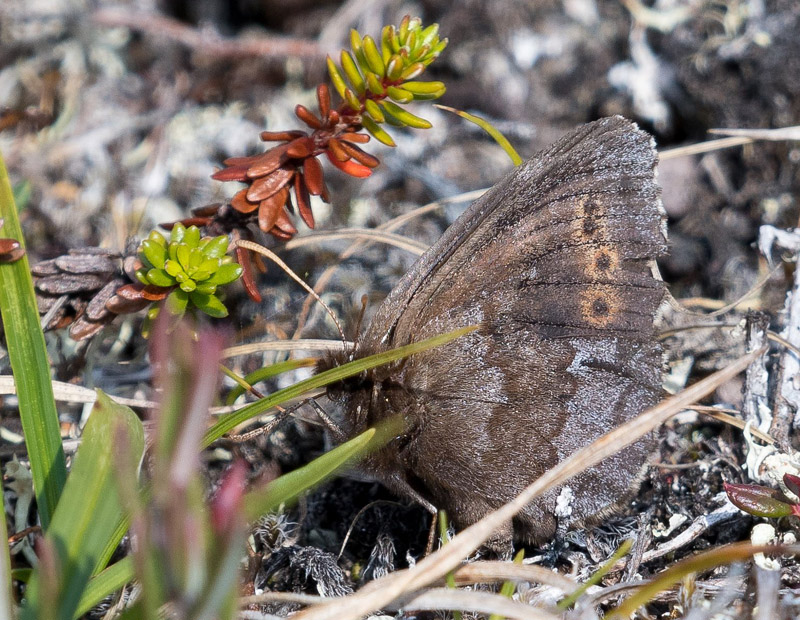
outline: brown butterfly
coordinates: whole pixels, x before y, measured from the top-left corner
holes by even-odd
[[[656,155],[652,138],[621,116],[590,123],[569,134],[509,174],[467,210],[417,262],[385,300],[351,355],[341,354],[321,364],[329,367],[473,324],[481,329],[450,343],[335,385],[328,397],[339,406],[343,432],[348,438],[390,417],[402,415],[404,431],[366,459],[361,468],[395,491],[432,509],[445,509],[457,527],[464,528],[510,500],[555,463],[657,402],[661,383],[661,349],[654,336],[654,316],[664,293],[663,283],[652,275],[653,260],[667,249],[664,218],[654,174]],[[514,535],[528,543],[541,543],[553,536],[559,523],[566,525],[587,521],[629,496],[653,443],[645,438],[526,507],[492,543],[505,548]]]

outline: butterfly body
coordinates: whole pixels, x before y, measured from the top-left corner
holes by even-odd
[[[612,117],[579,128],[512,172],[469,208],[417,262],[385,300],[355,348],[354,357],[363,357],[473,324],[479,329],[446,345],[372,371],[361,378],[332,387],[328,396],[340,406],[344,432],[349,437],[392,416],[402,416],[405,430],[364,462],[363,468],[397,492],[447,512],[457,527],[465,527],[507,502],[557,462],[657,402],[660,392],[661,350],[654,336],[653,319],[664,293],[663,284],[652,275],[652,261],[667,247],[658,190],[654,177],[656,157],[651,138],[622,117]],[[627,495],[653,445],[645,438],[567,483],[567,508],[555,509],[562,488],[527,506],[497,539],[508,540],[513,536],[539,544],[553,535],[559,518],[573,523],[595,517]]]

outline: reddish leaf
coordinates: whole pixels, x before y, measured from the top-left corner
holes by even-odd
[[[230,205],[236,210],[242,213],[250,213],[258,208],[259,202],[252,202],[247,199],[248,188],[245,188],[236,193],[231,200]]]
[[[140,284],[127,284],[117,289],[116,295],[122,299],[127,301],[144,299],[141,292],[144,286]]]
[[[299,214],[301,218],[308,227],[313,229],[315,224],[311,207],[309,194],[303,175],[298,171],[295,177],[294,183],[295,197],[297,204]]]
[[[248,167],[257,161],[263,154],[258,154],[258,155],[235,157],[228,158],[223,161],[223,164],[227,166],[246,166]]]
[[[368,134],[351,132],[345,132],[338,136],[339,139],[345,141],[353,143],[359,143],[363,144],[370,141],[370,137]]]
[[[248,165],[236,165],[219,170],[210,176],[212,179],[225,182],[230,181],[238,181],[243,182],[247,181],[247,175]]]
[[[272,196],[279,191],[291,181],[295,172],[294,168],[282,168],[276,170],[267,176],[260,178],[253,182],[246,195],[248,200],[258,202],[262,201]]]
[[[298,138],[288,143],[286,153],[289,158],[304,159],[312,154],[314,147],[314,143],[312,139],[308,137],[301,137],[303,138]]]
[[[179,221],[185,227],[195,226],[199,228],[203,228],[204,227],[211,223],[212,219],[211,217],[189,217]],[[174,227],[175,223],[170,223],[168,224],[160,224],[160,226],[164,227],[170,230]]]
[[[212,204],[191,209],[191,213],[195,216],[200,217],[212,217],[216,215],[219,210],[223,205],[220,203],[214,203]]]
[[[340,123],[341,117],[339,112],[335,110],[331,110],[328,115],[328,126],[333,127]]]
[[[166,298],[172,289],[165,287],[161,287],[153,285],[146,285],[141,291],[141,296],[148,301],[160,301]]]
[[[19,242],[13,239],[7,238],[0,238],[0,262],[9,263],[20,259],[25,254],[25,250],[21,246]]]
[[[724,483],[724,488],[730,501],[742,510],[752,515],[762,517],[780,518],[792,514],[792,507],[777,490],[758,485],[734,484]]]
[[[313,129],[321,129],[323,126],[323,122],[319,119],[306,107],[299,104],[295,108],[295,114],[300,120]]]
[[[341,145],[342,149],[353,159],[367,167],[374,168],[380,164],[380,160],[374,156],[364,151],[359,147],[353,144],[349,144],[346,142],[342,142]]]
[[[283,144],[274,147],[256,158],[256,161],[250,164],[247,171],[247,177],[251,179],[258,178],[270,174],[281,166],[289,158],[286,154],[287,145]]]
[[[280,141],[287,142],[299,137],[308,135],[302,131],[292,130],[294,131],[287,131],[277,132],[267,131],[261,132],[260,137],[262,141]]]
[[[334,138],[331,138],[328,142],[326,154],[333,155],[333,157],[340,162],[344,162],[350,159],[352,157],[343,149],[343,144]]]
[[[297,233],[297,229],[293,225],[288,216],[285,210],[281,210],[274,227],[270,232],[274,235],[284,238],[286,234],[290,238]],[[276,229],[282,233],[281,235],[276,234]]]
[[[110,298],[105,305],[108,310],[117,315],[133,313],[143,309],[151,303],[140,296],[134,299],[126,299],[119,295],[119,288],[117,294]]]
[[[235,249],[236,260],[242,268],[242,273],[241,280],[248,295],[254,302],[258,303],[262,302],[262,298],[256,284],[252,269],[252,263],[250,259],[251,253],[243,248],[237,246]]]
[[[331,100],[329,90],[326,84],[323,83],[319,85],[318,84],[316,92],[319,108],[320,115],[322,119],[327,119],[331,110]]]
[[[309,192],[313,195],[321,195],[326,191],[324,182],[324,178],[322,166],[317,158],[309,158],[304,161],[303,166],[305,177],[305,184]]]
[[[791,492],[800,497],[800,477],[788,473],[784,474],[783,481],[786,486]]]
[[[334,166],[347,174],[357,178],[366,178],[372,174],[372,169],[355,161],[351,160],[344,162],[339,162],[336,158],[331,156],[330,152],[326,151],[329,160]]]
[[[284,212],[284,206],[289,194],[289,187],[285,185],[282,189],[270,197],[262,201],[259,208],[258,215],[259,228],[265,232],[269,232],[278,219],[280,214]]]
[[[252,261],[256,268],[260,273],[267,273],[267,267],[265,262],[263,258],[260,254],[255,253],[251,253]]]

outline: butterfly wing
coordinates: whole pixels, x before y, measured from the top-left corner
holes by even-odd
[[[355,431],[390,414],[403,414],[408,431],[371,459],[372,467],[395,488],[407,488],[449,513],[458,526],[466,526],[503,504],[558,461],[657,402],[660,386],[661,351],[654,337],[653,319],[663,296],[663,284],[652,275],[652,260],[666,250],[663,217],[654,171],[656,156],[652,139],[626,119],[613,116],[581,127],[516,169],[469,208],[421,258],[385,300],[358,346],[357,355],[367,355],[469,325],[481,325],[479,330],[442,347],[412,357],[400,365],[379,372],[349,402]],[[568,522],[594,516],[626,494],[651,447],[643,440],[569,483],[560,510]],[[530,541],[542,541],[555,531],[556,493],[523,510],[516,527]]]

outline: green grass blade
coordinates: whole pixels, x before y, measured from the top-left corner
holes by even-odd
[[[2,554],[0,558],[0,617],[5,618],[14,618],[13,612],[14,608],[13,601],[13,586],[10,553],[10,545],[4,543]],[[8,537],[6,518],[0,519],[0,540],[7,541]],[[3,495],[3,489],[0,485],[0,503],[5,506]]]
[[[142,423],[129,408],[115,403],[98,390],[98,397],[83,433],[81,445],[76,455],[63,495],[46,536],[58,553],[60,589],[55,597],[58,607],[58,617],[65,619],[73,617],[83,597],[83,593],[109,540],[113,536],[122,515],[114,471],[116,455],[115,447],[121,430],[127,435],[131,452],[140,458],[144,450],[144,433]],[[26,592],[27,604],[23,609],[22,620],[32,620],[41,616],[39,606],[44,597],[39,576],[35,570]]]
[[[0,307],[10,360],[18,397],[20,416],[31,466],[39,516],[44,530],[48,529],[66,480],[66,468],[59,423],[50,376],[50,368],[43,334],[41,328],[27,255],[15,262],[0,264]],[[0,236],[16,239],[24,246],[22,233],[13,198],[12,190],[4,163],[0,156],[0,215],[4,220]]]
[[[432,104],[436,107],[453,113],[475,124],[488,133],[509,156],[515,166],[519,166],[523,160],[504,135],[486,120],[479,117],[451,107],[438,104]]]
[[[401,359],[446,343],[477,329],[477,326],[470,326],[386,352],[360,359],[329,370],[297,383],[287,388],[278,391],[269,396],[228,415],[222,416],[206,433],[203,440],[203,447],[207,446],[240,424],[267,411],[273,407],[312,390],[318,389],[339,380],[356,375],[368,369]]]
[[[379,433],[374,429],[369,429],[361,434],[317,458],[310,463],[296,470],[283,475],[270,483],[265,489],[248,493],[244,501],[246,519],[251,522],[263,515],[276,509],[282,504],[291,502],[301,493],[317,485],[341,467],[374,448],[376,443],[385,441],[391,433],[383,432]]]
[[[302,358],[275,363],[255,371],[244,377],[244,381],[251,386],[279,374],[302,367],[308,367],[313,366],[316,362],[316,358]],[[231,390],[226,399],[226,405],[232,405],[239,396],[245,392],[245,388],[241,385],[237,385]]]
[[[132,558],[128,556],[105,569],[92,578],[84,589],[73,618],[78,618],[86,613],[109,595],[123,587],[134,578],[134,567]]]

